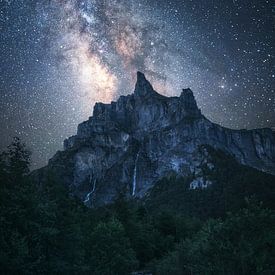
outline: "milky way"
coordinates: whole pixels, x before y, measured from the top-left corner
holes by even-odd
[[[1,62],[0,88],[1,92],[1,148],[7,145],[13,136],[20,136],[29,146],[33,153],[33,167],[43,166],[57,149],[62,149],[62,142],[67,136],[75,134],[77,125],[92,115],[92,107],[96,101],[109,102],[117,99],[119,95],[132,93],[137,70],[144,72],[157,91],[168,96],[180,94],[182,88],[189,87],[193,90],[199,106],[204,114],[210,119],[227,127],[238,128],[275,127],[274,72],[274,49],[272,44],[275,7],[268,1],[202,1],[166,1],[88,0],[78,1],[72,0],[62,1],[0,0]]]

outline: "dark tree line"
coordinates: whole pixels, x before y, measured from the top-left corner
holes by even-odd
[[[185,179],[170,178],[162,180],[152,193],[151,199],[140,202],[126,200],[122,193],[114,204],[98,209],[88,209],[77,199],[69,195],[65,187],[56,182],[54,174],[49,172],[46,182],[42,185],[37,186],[29,175],[30,153],[17,137],[0,157],[0,274],[79,274],[118,275],[129,274],[136,270],[149,270],[155,274],[275,274],[275,214],[272,202],[274,189],[270,182],[274,179],[256,173],[221,162],[219,174],[223,184],[208,190],[189,190]],[[233,172],[230,183],[227,173]],[[258,186],[255,181],[260,181]],[[227,204],[223,205],[225,199]]]

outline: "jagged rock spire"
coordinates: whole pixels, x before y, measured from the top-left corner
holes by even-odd
[[[135,87],[134,94],[141,97],[147,96],[151,94],[155,94],[156,93],[153,88],[149,81],[146,79],[144,74],[138,71],[137,74],[137,81]]]
[[[198,108],[195,98],[191,89],[189,88],[185,89],[183,89],[181,94],[179,98],[183,105],[185,110],[191,115],[198,116],[202,115],[201,114],[200,110]]]

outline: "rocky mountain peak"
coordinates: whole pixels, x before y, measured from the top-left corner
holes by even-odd
[[[202,146],[212,147],[232,156],[240,163],[270,173],[275,173],[275,138],[271,129],[240,130],[228,129],[213,123],[207,119],[201,114],[192,91],[188,88],[183,90],[179,97],[168,97],[158,94],[142,73],[138,71],[134,94],[122,96],[116,101],[108,104],[97,103],[94,108],[93,116],[83,123],[79,124],[77,134],[64,141],[64,151],[57,153],[49,162],[49,167],[59,175],[60,181],[69,186],[70,190],[88,205],[100,206],[113,201],[119,192],[124,190],[129,196],[144,197],[155,184],[162,178],[174,172],[181,176],[192,178],[190,188],[206,187],[212,183],[202,174],[205,165],[211,170],[211,164],[209,159],[200,154],[198,149]]]
[[[134,95],[141,97],[144,97],[149,96],[155,94],[157,94],[154,90],[151,84],[146,78],[144,74],[138,71],[137,74],[137,80],[135,86]]]

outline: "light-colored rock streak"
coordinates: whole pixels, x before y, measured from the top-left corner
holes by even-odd
[[[91,191],[92,192],[89,192],[86,196],[85,201],[84,199],[84,203],[86,203],[90,200],[90,196],[94,193],[96,186],[96,178],[93,183],[93,187]],[[90,183],[92,178],[93,177],[90,177]]]
[[[132,196],[136,195],[135,194],[136,188],[136,184],[137,168],[137,164],[139,156],[139,151],[136,156],[135,163],[134,171],[133,176],[133,181],[132,188],[133,186],[132,191]]]

